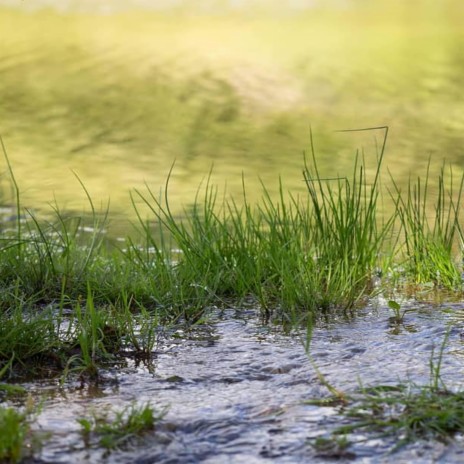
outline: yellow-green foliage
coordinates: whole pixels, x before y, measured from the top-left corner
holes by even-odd
[[[25,440],[29,427],[27,420],[26,414],[17,411],[17,409],[0,406],[0,461],[15,463],[19,461],[21,457]]]

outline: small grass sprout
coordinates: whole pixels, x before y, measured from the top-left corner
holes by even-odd
[[[331,459],[351,459],[355,458],[355,454],[349,451],[348,448],[351,444],[346,436],[340,435],[342,436],[323,437],[319,437],[314,440],[311,445],[315,450],[317,452],[316,456]]]
[[[131,439],[141,437],[143,434],[154,430],[157,422],[165,415],[166,411],[156,413],[150,402],[139,405],[133,403],[129,406],[119,411],[114,412],[109,410],[105,413],[93,413],[90,418],[83,418],[76,420],[82,427],[81,433],[87,446],[91,446],[93,436],[97,437],[99,445],[109,450],[115,449],[128,444]]]
[[[404,309],[402,312],[400,303],[394,300],[389,300],[388,303],[388,307],[393,311],[394,315],[392,318],[393,322],[397,324],[401,324],[404,322],[404,318],[406,313],[412,311],[412,309]]]

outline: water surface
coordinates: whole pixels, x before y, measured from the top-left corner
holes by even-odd
[[[37,458],[42,462],[86,462],[189,463],[238,462],[265,463],[331,462],[326,457],[318,455],[309,442],[316,437],[325,435],[345,421],[335,408],[304,404],[305,399],[326,397],[328,393],[318,379],[301,342],[302,333],[285,334],[279,327],[262,324],[254,309],[231,309],[219,313],[213,312],[210,321],[188,332],[175,331],[159,345],[151,369],[129,363],[128,367],[106,373],[107,382],[100,388],[77,389],[69,385],[61,390],[52,385],[37,383],[28,386],[35,396],[44,400],[37,427],[53,434]],[[314,333],[310,350],[313,360],[332,385],[350,395],[362,386],[385,384],[392,385],[409,381],[428,386],[430,379],[429,365],[433,349],[438,350],[447,330],[451,329],[449,342],[445,349],[442,376],[448,388],[459,389],[462,385],[464,347],[461,334],[464,329],[463,304],[435,307],[410,301],[403,306],[412,309],[402,326],[391,324],[389,311],[380,300],[379,305],[366,307],[356,318],[343,318],[319,324]],[[92,410],[102,411],[127,405],[132,401],[143,402],[150,401],[159,409],[169,405],[168,413],[155,430],[130,449],[112,452],[107,458],[99,447],[85,448],[75,418],[88,416]],[[352,437],[357,443],[350,447],[351,459],[341,458],[340,462],[374,463],[413,462],[427,463],[438,462],[457,463],[463,460],[464,446],[461,436],[449,445],[431,441],[412,444],[391,455],[395,440],[389,437],[381,439],[369,434]]]
[[[374,168],[383,132],[335,133],[339,129],[390,125],[386,164],[401,184],[412,174],[423,174],[430,155],[433,173],[446,157],[458,173],[463,165],[463,100],[462,92],[463,56],[462,1],[375,2],[331,2],[322,8],[320,2],[289,2],[284,4],[255,2],[260,8],[246,8],[242,4],[211,2],[211,11],[197,8],[192,1],[180,11],[164,2],[110,2],[122,7],[103,14],[98,9],[109,2],[4,1],[0,2],[0,129],[27,207],[42,208],[55,197],[63,209],[82,210],[87,200],[72,171],[80,176],[97,206],[110,200],[113,222],[134,217],[128,191],[148,184],[155,192],[164,187],[169,170],[175,161],[169,194],[174,208],[191,201],[199,185],[214,164],[213,181],[238,199],[244,172],[251,200],[261,196],[260,177],[273,194],[280,175],[286,188],[304,195],[302,177],[303,151],[309,151],[309,129],[311,125],[323,175],[342,175],[351,170],[357,148],[364,151],[369,170]]]

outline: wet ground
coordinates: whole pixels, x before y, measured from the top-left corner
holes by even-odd
[[[129,364],[125,367],[105,374],[106,380],[101,388],[77,388],[69,385],[59,389],[55,382],[27,385],[35,398],[43,398],[43,409],[34,428],[51,434],[36,458],[36,462],[53,463],[85,462],[182,463],[288,463],[331,462],[328,458],[318,454],[309,442],[317,436],[326,436],[334,427],[346,422],[335,408],[304,404],[305,400],[327,396],[328,392],[319,382],[303,346],[303,334],[285,334],[279,327],[262,324],[254,309],[230,310],[213,314],[210,321],[188,333],[174,332],[159,344],[152,366]],[[392,324],[386,303],[381,301],[376,307],[368,307],[351,319],[342,318],[316,327],[311,345],[312,358],[328,381],[340,390],[350,394],[363,385],[395,384],[409,380],[422,385],[428,383],[432,351],[437,352],[448,328],[450,332],[442,369],[443,379],[448,387],[458,389],[462,384],[464,347],[461,334],[464,329],[464,305],[453,304],[437,307],[412,302],[402,305],[414,310],[407,313],[403,325]],[[157,409],[170,408],[157,428],[131,447],[106,454],[96,446],[85,447],[76,418],[90,416],[91,412],[122,408],[132,402],[143,403],[150,401]],[[431,441],[416,443],[390,455],[395,439],[357,435],[346,458],[341,457],[337,462],[384,463],[456,463],[464,461],[464,443],[458,436],[451,446]]]

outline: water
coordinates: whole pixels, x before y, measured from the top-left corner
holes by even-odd
[[[127,367],[105,373],[106,382],[99,388],[57,388],[55,383],[34,383],[27,386],[35,398],[43,398],[43,409],[34,428],[52,434],[34,462],[55,463],[63,462],[206,463],[274,463],[329,462],[318,454],[308,442],[346,422],[333,407],[321,407],[304,404],[305,400],[327,396],[327,392],[318,379],[301,343],[302,334],[285,334],[276,326],[263,325],[253,309],[230,309],[219,313],[214,311],[209,322],[187,333],[175,332],[160,344],[151,367],[129,363]],[[395,328],[390,319],[391,314],[382,301],[378,305],[365,308],[355,317],[318,324],[310,347],[313,359],[328,381],[338,389],[350,394],[363,385],[395,384],[409,380],[423,385],[429,382],[429,363],[433,349],[438,349],[446,332],[450,327],[449,342],[445,350],[442,377],[449,388],[462,387],[462,373],[464,316],[462,303],[439,307],[410,302],[403,307],[410,307],[403,325]],[[76,418],[89,416],[92,409],[101,412],[111,408],[121,408],[132,401],[142,403],[149,401],[159,409],[169,406],[168,412],[155,430],[128,449],[115,451],[106,457],[99,447],[85,448]],[[391,456],[389,452],[396,442],[390,438],[379,439],[368,435],[348,450],[353,454],[338,462],[375,463],[439,462],[462,463],[464,446],[460,436],[450,445],[432,441],[413,443]]]
[[[335,133],[336,129],[389,125],[391,130],[386,162],[399,183],[423,172],[432,154],[432,174],[445,156],[459,173],[463,164],[463,3],[458,1],[370,2],[332,2],[324,9],[314,2],[292,2],[292,14],[284,14],[282,8],[248,10],[235,1],[235,14],[227,15],[215,7],[197,14],[157,8],[173,2],[2,0],[0,12],[0,129],[21,190],[24,207],[42,209],[55,197],[62,210],[81,212],[87,199],[73,173],[78,173],[97,207],[111,198],[110,231],[134,217],[129,192],[149,185],[156,196],[175,160],[169,191],[174,210],[192,201],[199,184],[214,163],[213,181],[239,197],[244,172],[251,201],[261,194],[259,176],[274,195],[279,175],[294,193],[304,193],[301,171],[303,150],[309,147],[309,125],[313,128],[322,175],[343,175],[351,169],[356,148],[364,149],[369,169],[373,168],[383,132]],[[335,408],[304,405],[306,399],[327,395],[303,349],[299,334],[286,335],[278,327],[261,324],[254,309],[231,310],[214,314],[208,324],[163,340],[150,367],[132,364],[106,371],[103,386],[79,388],[73,384],[60,388],[57,381],[41,381],[25,385],[43,408],[33,429],[50,434],[34,462],[247,463],[275,462],[282,463],[327,462],[308,444],[311,439],[329,432],[343,421]],[[330,383],[349,394],[362,385],[392,384],[409,379],[420,384],[428,383],[431,349],[439,347],[447,328],[452,327],[441,373],[449,388],[460,388],[462,381],[464,310],[462,304],[441,307],[412,303],[403,326],[392,325],[385,302],[362,309],[356,317],[336,320],[317,326],[311,346],[312,358]],[[106,455],[99,447],[85,448],[76,419],[111,407],[122,408],[134,400],[170,408],[156,430],[131,448]],[[395,443],[370,437],[350,448],[355,463],[463,462],[462,436],[449,446],[434,442],[412,444],[391,457],[388,452]],[[1,205],[12,205],[7,175]],[[13,206],[0,212],[6,221],[14,222],[16,211]]]
[[[344,175],[351,170],[356,149],[364,150],[369,174],[374,168],[383,132],[335,133],[337,129],[390,125],[390,137],[385,162],[401,186],[411,173],[423,175],[430,155],[434,174],[445,157],[459,173],[463,164],[463,114],[462,75],[464,71],[462,19],[464,15],[462,2],[449,0],[437,3],[420,0],[413,2],[332,2],[322,9],[312,3],[288,2],[277,8],[277,2],[253,2],[267,8],[247,9],[240,1],[234,14],[225,6],[222,14],[166,8],[167,2],[119,2],[2,0],[0,14],[0,129],[21,190],[24,207],[44,209],[55,197],[62,209],[80,212],[89,205],[74,172],[78,174],[98,207],[110,200],[112,225],[135,217],[128,192],[150,186],[157,195],[175,161],[169,192],[173,210],[192,202],[199,185],[214,164],[212,181],[240,200],[244,172],[250,202],[261,196],[260,177],[273,195],[278,189],[278,176],[294,194],[305,194],[302,180],[303,150],[309,151],[309,126],[313,131],[323,176]],[[135,7],[102,15],[98,8],[112,4]],[[5,188],[5,203],[11,203],[9,189]],[[233,4],[229,2],[206,2],[214,6]]]
[[[37,0],[33,2],[26,2],[23,0],[1,0],[0,5],[19,7],[34,11],[46,8],[53,8],[63,12],[88,12],[108,14],[116,12],[138,9],[157,11],[169,10],[179,8],[192,8],[196,11],[205,12],[222,12],[226,11],[230,12],[243,10],[247,10],[251,7],[272,8],[299,12],[319,6],[330,4],[330,7],[345,7],[351,3],[350,0],[335,0],[322,2],[321,0],[289,0],[282,1],[277,5],[269,1],[257,0],[200,1],[190,0],[59,0]]]

